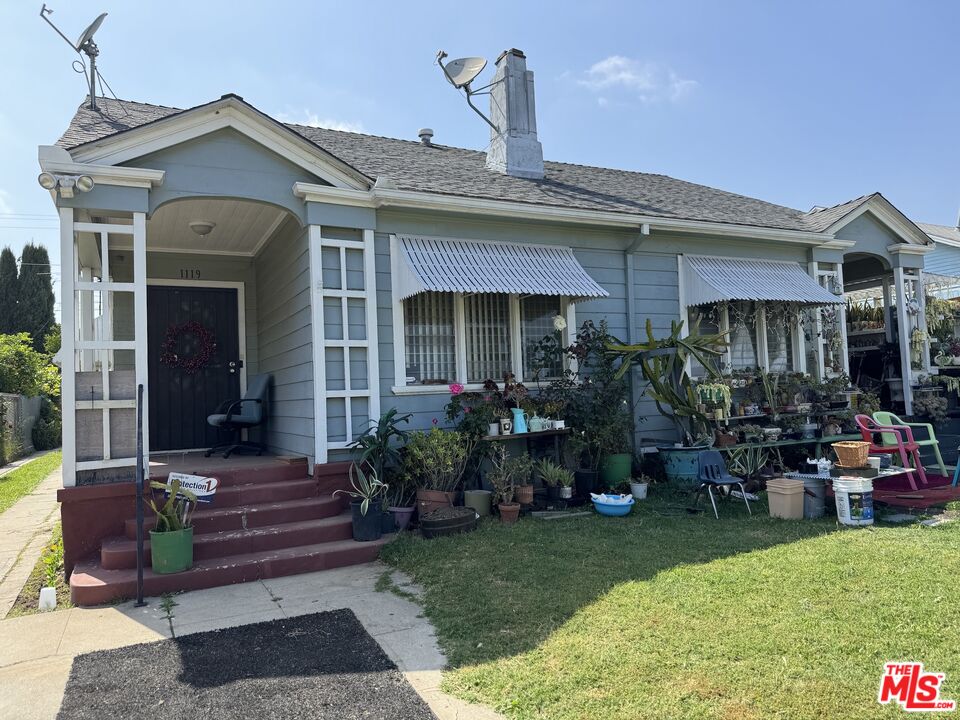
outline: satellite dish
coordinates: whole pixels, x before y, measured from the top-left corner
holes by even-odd
[[[482,72],[488,62],[483,57],[469,57],[452,60],[444,68],[447,79],[458,89],[468,85]]]
[[[81,50],[86,43],[90,41],[103,22],[107,15],[105,11],[97,17],[86,29],[80,36],[76,42],[75,47],[77,50]]]

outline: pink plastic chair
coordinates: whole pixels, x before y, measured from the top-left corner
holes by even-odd
[[[867,415],[859,414],[854,418],[864,441],[870,443],[870,453],[877,454],[899,454],[902,464],[906,470],[911,465],[908,455],[912,458],[915,471],[924,485],[928,484],[919,451],[919,446],[915,440],[910,427],[897,425],[881,425]],[[883,438],[893,438],[897,445],[879,445],[874,442],[875,434],[884,433]],[[912,489],[918,489],[912,473],[908,473],[908,478]]]

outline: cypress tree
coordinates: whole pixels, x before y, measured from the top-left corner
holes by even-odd
[[[18,302],[19,286],[17,266],[15,256],[9,247],[5,247],[0,254],[0,334],[12,334],[18,332],[17,326],[18,322]]]
[[[18,319],[19,331],[30,333],[35,350],[43,351],[45,336],[55,324],[54,309],[54,296],[48,252],[45,247],[29,244],[24,249],[21,256],[21,265],[19,277]]]

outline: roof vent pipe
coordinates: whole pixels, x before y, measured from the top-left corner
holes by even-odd
[[[428,146],[432,145],[432,138],[435,132],[430,128],[421,128],[418,132],[421,144]]]

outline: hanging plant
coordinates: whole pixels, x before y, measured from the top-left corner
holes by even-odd
[[[215,354],[217,346],[215,336],[213,332],[197,321],[190,321],[179,325],[172,325],[168,327],[165,339],[160,351],[160,362],[165,365],[179,369],[189,374],[194,374],[207,367]],[[191,336],[196,340],[196,351],[188,355],[179,353],[185,339]]]

